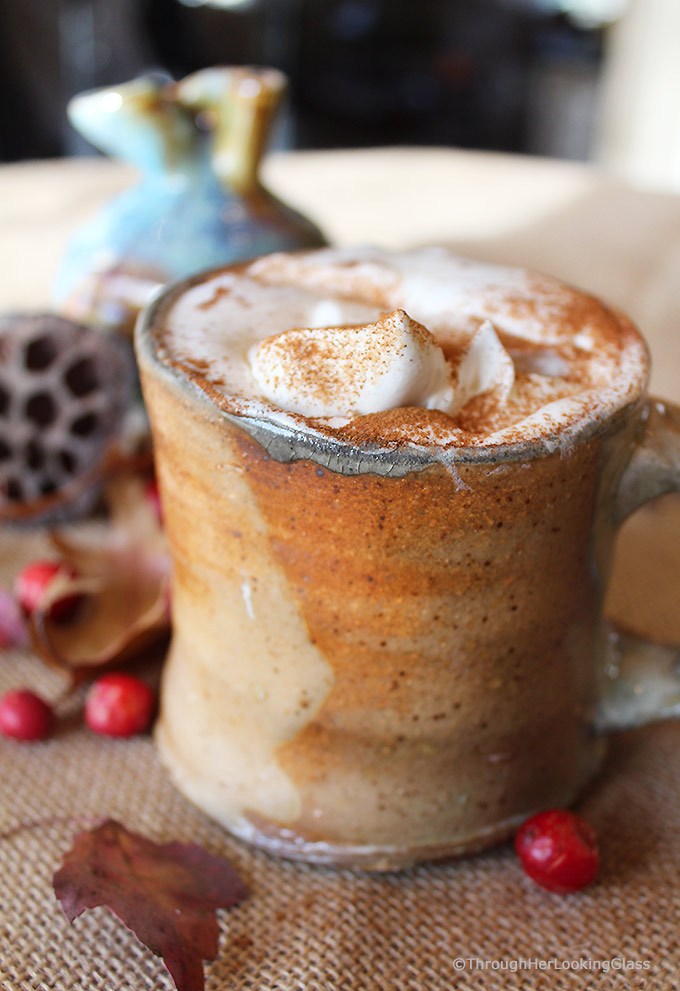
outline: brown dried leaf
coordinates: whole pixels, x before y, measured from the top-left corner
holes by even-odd
[[[217,954],[219,930],[215,916],[215,909],[233,907],[246,897],[247,891],[236,871],[226,860],[213,856],[197,845],[176,842],[160,845],[132,832],[111,819],[97,827],[78,834],[53,879],[54,891],[70,923],[87,909],[105,905],[154,953],[162,958],[179,991],[201,991],[204,987],[203,959],[214,959]]]
[[[169,558],[164,533],[145,494],[142,480],[133,476],[121,476],[110,485],[106,495],[110,510],[110,522],[87,531],[81,527],[76,534],[54,533],[51,538],[64,559],[76,569],[79,577],[56,580],[32,617],[32,634],[35,648],[46,661],[67,671],[74,685],[108,668],[132,660],[144,650],[161,641],[169,633]],[[82,601],[73,619],[66,624],[51,617],[51,606],[57,600],[74,594],[81,596]]]

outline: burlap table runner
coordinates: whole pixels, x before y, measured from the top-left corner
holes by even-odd
[[[448,988],[671,989],[680,986],[680,952],[677,935],[680,907],[680,723],[670,723],[614,736],[605,768],[579,806],[599,835],[604,863],[599,881],[579,895],[560,897],[543,892],[523,876],[509,845],[467,860],[378,876],[278,862],[231,839],[178,795],[160,767],[149,738],[112,742],[85,731],[80,720],[81,694],[59,702],[60,728],[53,740],[28,747],[0,739],[0,986],[6,991],[138,991],[173,987],[163,967],[107,910],[97,909],[68,926],[51,892],[50,879],[76,831],[100,816],[112,816],[155,840],[192,840],[232,860],[249,884],[251,897],[231,913],[220,913],[222,940],[219,959],[207,966],[207,988],[258,991],[437,991]],[[676,497],[667,497],[629,520],[621,539],[608,610],[642,633],[680,643],[680,509]],[[13,651],[0,656],[0,691],[26,684],[54,700],[61,696],[63,682],[30,654]],[[22,563],[45,553],[44,535],[0,533],[0,585],[7,587]],[[0,186],[37,190],[47,174],[47,166],[0,171]],[[71,188],[82,162],[71,172],[59,166],[50,195],[40,186],[45,203],[54,211],[60,193]],[[36,215],[28,195],[23,205],[13,200],[15,232]],[[99,165],[89,175],[95,192],[121,179]],[[0,278],[0,301],[17,302],[17,283]],[[46,296],[44,276],[34,283],[39,301]],[[49,267],[51,258],[37,247],[35,257]],[[9,256],[5,226],[0,247]]]

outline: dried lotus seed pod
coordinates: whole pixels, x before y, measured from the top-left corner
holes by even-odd
[[[0,521],[46,523],[85,512],[96,495],[97,481],[102,477],[122,423],[135,378],[134,365],[128,346],[121,340],[50,314],[0,315]]]

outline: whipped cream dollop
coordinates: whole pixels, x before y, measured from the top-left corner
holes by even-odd
[[[515,367],[510,356],[501,343],[491,322],[487,319],[473,335],[459,362],[457,370],[454,403],[448,411],[454,413],[461,409],[474,397],[488,393],[494,393],[498,402],[503,403],[508,397],[515,381]]]
[[[262,395],[279,407],[309,417],[353,417],[400,407],[415,406],[448,412],[454,408],[454,372],[432,334],[403,310],[399,309],[365,325],[316,328],[296,328],[269,337],[252,348],[248,355],[252,375]]]
[[[159,350],[225,409],[238,415],[254,415],[348,439],[449,446],[496,444],[545,436],[605,415],[637,397],[646,382],[648,367],[645,344],[627,319],[591,297],[544,275],[459,258],[447,249],[430,248],[395,253],[373,248],[342,248],[292,254],[275,254],[209,276],[174,298],[158,340]]]
[[[295,328],[267,338],[250,349],[248,356],[252,376],[262,395],[281,409],[316,418],[352,418],[402,407],[419,407],[454,414],[476,395],[494,392],[501,403],[506,399],[514,382],[514,364],[498,337],[490,321],[486,321],[473,335],[458,362],[448,361],[432,333],[399,308],[366,325],[331,327]],[[316,310],[317,315],[324,312],[323,302]]]

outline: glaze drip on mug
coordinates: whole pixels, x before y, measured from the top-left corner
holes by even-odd
[[[186,292],[170,310],[160,348],[166,358],[208,392],[229,413],[253,415],[355,441],[456,447],[493,445],[542,438],[603,419],[635,398],[646,381],[648,363],[644,342],[627,319],[598,301],[546,276],[460,258],[445,249],[431,248],[395,253],[373,248],[268,255],[246,266],[220,272]]]

